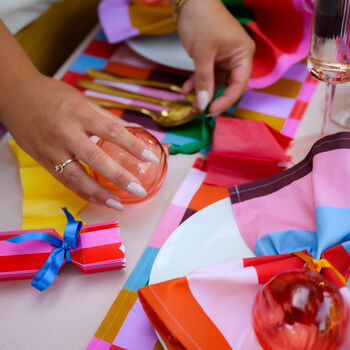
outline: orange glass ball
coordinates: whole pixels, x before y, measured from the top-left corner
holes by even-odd
[[[134,203],[146,200],[156,193],[159,189],[164,181],[167,169],[167,154],[165,150],[158,140],[151,134],[143,128],[133,127],[126,127],[126,129],[146,144],[151,151],[158,157],[159,163],[157,164],[140,160],[122,148],[115,144],[101,139],[96,144],[116,162],[135,176],[147,192],[147,197],[139,197],[124,191],[111,181],[100,174],[96,170],[91,169],[92,176],[97,182],[120,198],[121,202],[126,203]]]
[[[336,286],[318,274],[307,270],[292,270],[281,273],[270,280],[257,295],[252,310],[253,327],[259,342],[264,349],[273,350],[334,350],[340,347],[344,339],[349,315],[342,296]]]

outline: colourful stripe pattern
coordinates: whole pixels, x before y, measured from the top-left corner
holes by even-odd
[[[207,163],[199,158],[188,174],[171,203],[165,215],[152,238],[135,271],[130,277],[126,285],[121,291],[87,349],[140,349],[135,345],[134,332],[136,328],[140,342],[146,338],[144,349],[160,349],[160,345],[152,327],[138,304],[136,290],[147,282],[148,278],[155,256],[165,241],[178,225],[196,212],[204,207],[228,196],[228,188],[209,185],[203,183],[206,173]],[[125,76],[170,82],[180,85],[186,78],[186,73],[155,64],[133,53],[126,45],[122,44],[112,46],[107,43],[104,35],[101,30],[96,36],[84,49],[83,53],[63,76],[62,80],[77,88],[75,83],[77,79],[86,78],[85,73],[86,68],[105,69]],[[238,106],[235,112],[238,116],[242,116],[254,120],[261,120],[286,135],[292,137],[297,129],[308,102],[304,100],[310,97],[316,86],[316,81],[308,77],[305,64],[297,64],[284,74],[284,80],[262,90],[263,96],[270,95],[272,99],[281,97],[281,103],[288,101],[282,109],[289,111],[289,115],[285,118],[286,112],[283,117],[262,113],[262,108],[258,103],[255,111],[248,105]],[[113,110],[115,114],[126,120],[141,124],[150,131],[162,142],[171,142],[182,144],[195,141],[199,138],[200,123],[196,120],[188,125],[170,130],[161,129],[151,120],[138,114]],[[305,83],[308,83],[309,93],[300,94]],[[271,113],[272,107],[267,111],[265,106],[263,111]],[[290,100],[294,101],[292,108]]]
[[[116,221],[111,223],[85,225],[81,230],[78,239],[76,248],[71,250],[71,256],[72,264],[85,273],[90,273],[123,268],[126,263],[123,244],[119,235],[119,225]],[[23,279],[32,278],[44,264],[55,247],[49,243],[44,241],[27,241],[16,245],[5,240],[22,234],[30,230],[24,231],[0,232],[0,280]],[[54,229],[43,229],[38,231],[45,232],[60,238],[60,237]]]
[[[89,350],[120,349],[139,349],[137,342],[144,342],[142,348],[146,350],[159,349],[160,345],[151,325],[140,306],[137,297],[137,289],[146,284],[155,258],[162,245],[178,225],[199,210],[229,195],[226,187],[213,186],[204,183],[207,167],[207,162],[198,158],[174,197],[139,262],[112,306],[88,347]],[[307,97],[311,98],[312,93],[316,87],[317,82],[308,76],[305,64],[298,64],[285,73],[284,80],[260,91],[251,90],[251,96],[265,97],[269,95],[271,103],[276,103],[276,98],[283,113],[282,117],[278,115],[273,115],[273,106],[268,107],[263,100],[257,101],[251,106],[244,102],[235,110],[235,114],[246,117],[252,120],[260,120],[265,122],[270,126],[288,136],[293,137],[298,127],[308,102],[304,101]],[[109,61],[103,68],[120,75],[163,81],[181,84],[186,77],[185,73],[157,65],[135,54],[125,44],[113,45],[115,51],[112,57],[107,50],[104,57]],[[181,144],[192,142],[198,138],[198,125],[197,121],[182,127],[165,131],[157,126],[153,121],[134,113],[112,110],[112,112],[126,120],[139,123],[149,130],[161,141],[165,143],[170,142]],[[99,66],[103,52],[93,52],[102,46],[89,43],[88,50],[90,58],[90,67]],[[69,70],[62,79],[75,87],[75,81],[83,77],[82,69],[74,64],[75,71]],[[307,82],[310,94],[299,94]],[[92,42],[105,40],[100,32]],[[134,336],[136,330],[138,337],[137,341]],[[94,64],[94,57],[100,58]],[[131,100],[122,102],[135,103]],[[137,92],[142,88],[136,87]]]
[[[169,349],[200,349],[225,348],[226,341],[232,349],[260,348],[255,339],[250,312],[256,294],[264,284],[277,274],[283,271],[303,268],[305,260],[291,252],[306,251],[317,260],[323,259],[327,262],[321,273],[339,288],[348,301],[350,292],[345,286],[350,270],[350,198],[350,187],[348,179],[350,174],[350,133],[343,132],[325,137],[315,144],[305,159],[290,169],[265,179],[238,186],[234,186],[229,189],[234,214],[240,233],[248,245],[260,257],[234,260],[196,269],[184,277],[141,288],[138,293],[144,309],[155,328],[162,337]],[[216,346],[209,342],[219,336],[215,343],[222,345]]]
[[[245,28],[255,41],[256,47],[254,58],[252,74],[248,84],[252,88],[262,88],[270,85],[275,82],[294,64],[305,58],[308,52],[312,10],[313,3],[309,0],[271,0],[267,1],[255,0],[221,0],[226,7]],[[99,6],[99,18],[110,43],[118,43],[128,38],[140,35],[159,35],[173,33],[175,29],[169,1],[127,0],[102,0]]]

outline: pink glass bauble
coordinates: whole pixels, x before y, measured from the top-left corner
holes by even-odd
[[[96,180],[96,181],[119,197],[123,203],[134,203],[142,201],[149,198],[157,192],[163,183],[167,169],[167,154],[165,150],[158,140],[151,134],[143,128],[133,127],[127,127],[128,131],[133,134],[145,143],[148,147],[159,159],[159,163],[157,164],[140,160],[122,148],[115,144],[104,140],[99,140],[96,144],[116,162],[126,169],[136,177],[147,192],[147,197],[142,197],[136,196],[124,191],[96,171],[92,169],[92,175]]]
[[[259,342],[264,349],[273,350],[334,350],[339,348],[343,341],[348,319],[348,312],[342,296],[336,286],[316,273],[306,270],[290,270],[277,275],[269,281],[257,295],[252,309],[253,327]]]

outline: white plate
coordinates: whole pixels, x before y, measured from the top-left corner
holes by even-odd
[[[166,66],[184,70],[193,71],[194,69],[194,65],[193,61],[186,52],[183,47],[177,34],[175,33],[159,36],[141,36],[130,39],[126,41],[129,47],[131,47],[134,51],[150,60]]]
[[[196,268],[232,259],[250,257],[255,256],[248,247],[241,236],[235,219],[233,213],[230,199],[226,198],[215,203],[201,210],[190,217],[174,231],[161,248],[155,260],[150,276],[150,284],[156,283],[175,278],[184,276]]]

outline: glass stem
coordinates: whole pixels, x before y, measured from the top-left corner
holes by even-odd
[[[328,83],[327,82],[326,89],[325,103],[324,114],[323,123],[321,132],[322,136],[324,135],[328,135],[330,132],[330,124],[332,116],[332,110],[333,102],[336,86],[336,84]]]

